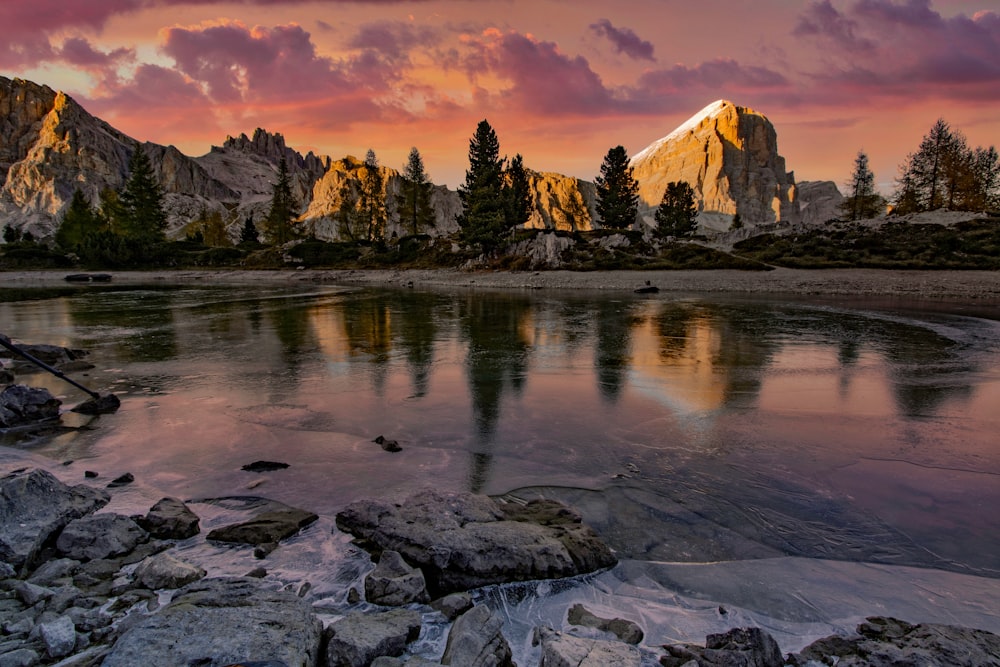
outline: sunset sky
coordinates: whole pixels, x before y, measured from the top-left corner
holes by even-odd
[[[25,78],[70,93],[91,112],[137,139],[172,145],[198,156],[233,135],[260,127],[283,134],[292,148],[338,157],[374,149],[382,164],[402,169],[411,146],[419,148],[433,181],[455,187],[463,180],[469,140],[478,121],[487,117],[499,136],[502,152],[523,154],[527,167],[593,179],[608,149],[621,143],[631,156],[715,99],[724,98],[766,114],[778,130],[779,150],[799,180],[847,181],[856,151],[866,150],[882,190],[890,191],[900,162],[940,116],[965,133],[972,145],[1000,144],[1000,2],[996,0],[760,0],[753,2],[666,0],[329,0],[3,0],[0,74]]]

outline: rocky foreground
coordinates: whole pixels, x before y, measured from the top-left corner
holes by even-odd
[[[288,591],[261,566],[241,577],[217,577],[171,553],[175,545],[200,534],[199,519],[181,499],[163,498],[144,515],[129,517],[101,510],[130,479],[68,486],[46,471],[21,469],[0,478],[0,667],[44,665],[256,666],[267,667],[442,665],[514,665],[498,611],[475,603],[467,588],[530,579],[575,576],[615,565],[614,554],[571,508],[549,500],[511,506],[480,495],[424,491],[396,504],[368,498],[351,504],[336,516],[338,528],[355,535],[358,544],[372,553],[376,564],[364,579],[364,592],[351,588],[345,613],[324,627],[305,589]],[[797,654],[783,656],[775,640],[759,628],[740,628],[707,637],[704,645],[660,645],[633,620],[600,618],[578,603],[569,609],[563,628],[537,627],[533,635],[541,666],[662,665],[669,667],[740,666],[755,667],[842,665],[1000,665],[1000,636],[972,629],[871,618],[859,626],[856,635],[821,639]],[[211,531],[208,542],[244,544],[264,560],[286,538],[314,525],[316,514],[262,500],[256,517]],[[408,649],[429,619],[450,621],[444,652],[431,658],[412,655]]]

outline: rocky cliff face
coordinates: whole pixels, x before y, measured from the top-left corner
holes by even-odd
[[[775,128],[766,117],[751,109],[722,100],[709,105],[665,137],[655,142],[631,159],[635,178],[639,181],[642,213],[650,224],[668,183],[674,181],[686,181],[694,188],[699,209],[699,222],[704,229],[721,231],[728,228],[735,214],[739,213],[743,222],[750,225],[779,222],[792,224],[801,222],[802,216],[793,173],[786,171],[785,160],[778,154]]]
[[[529,172],[529,181],[532,191],[534,209],[525,227],[536,229],[552,229],[566,231],[590,231],[593,227],[595,216],[596,189],[593,183],[555,173],[545,173]]]

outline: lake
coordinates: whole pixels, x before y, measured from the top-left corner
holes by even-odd
[[[769,628],[787,652],[875,613],[1000,630],[1000,306],[888,300],[532,291],[374,289],[319,286],[154,286],[0,290],[0,331],[19,341],[84,348],[95,368],[72,377],[123,399],[119,412],[94,419],[66,413],[61,432],[0,435],[0,463],[47,462],[65,481],[83,481],[83,469],[99,470],[102,480],[131,471],[137,483],[115,497],[110,509],[137,514],[166,494],[193,501],[206,529],[225,521],[240,507],[217,498],[262,495],[320,513],[324,519],[267,559],[273,575],[293,585],[309,580],[316,604],[335,616],[342,608],[341,595],[362,576],[368,559],[332,529],[332,516],[351,500],[370,495],[398,497],[427,486],[522,498],[557,497],[579,508],[623,560],[614,570],[580,580],[490,588],[479,594],[504,611],[519,664],[532,652],[527,636],[533,623],[563,624],[568,603],[584,600],[598,615],[624,615],[644,625],[650,646],[673,639],[702,641],[704,633],[750,622]],[[201,536],[181,545],[191,559],[240,575],[255,566],[247,551],[210,547]],[[69,407],[87,397],[54,377],[33,373],[18,381],[49,388]],[[262,459],[286,462],[290,468],[261,475],[240,470],[242,465]],[[371,441],[380,434],[398,441],[403,451],[389,454]],[[423,640],[430,651],[442,638],[431,630]]]

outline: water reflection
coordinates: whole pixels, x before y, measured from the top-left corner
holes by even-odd
[[[668,515],[673,502],[682,523],[698,516],[712,524],[684,543],[709,545],[723,530],[735,536],[728,556],[768,551],[824,555],[824,545],[838,544],[829,557],[876,558],[880,536],[909,535],[936,554],[972,562],[960,553],[1000,554],[1000,520],[971,526],[985,498],[999,500],[1000,454],[994,444],[1000,394],[998,324],[992,320],[867,307],[863,302],[831,305],[755,300],[497,292],[209,287],[80,292],[40,301],[0,301],[0,313],[14,338],[95,348],[94,383],[108,378],[100,370],[114,368],[134,386],[137,401],[104,422],[118,421],[114,436],[102,441],[102,429],[65,435],[47,445],[58,455],[97,456],[119,442],[140,443],[121,452],[123,458],[145,450],[152,475],[182,464],[207,477],[257,458],[303,456],[302,469],[322,479],[324,502],[407,483],[498,493],[522,486],[545,484],[605,489],[619,483],[645,488],[659,505],[642,512]],[[404,453],[388,456],[369,441],[378,434],[401,439]],[[639,553],[679,555],[647,539]],[[993,568],[1000,556],[985,555],[974,565]]]

